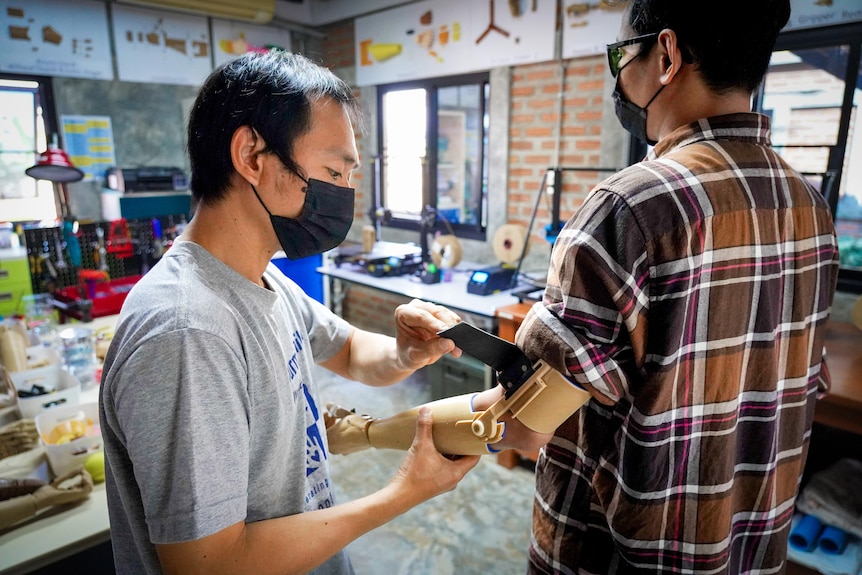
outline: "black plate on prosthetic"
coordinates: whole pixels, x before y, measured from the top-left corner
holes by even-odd
[[[498,374],[498,380],[505,387],[507,397],[514,393],[533,371],[531,362],[521,350],[513,344],[465,322],[461,322],[437,333],[441,337],[450,339],[465,353],[479,360],[493,368]]]

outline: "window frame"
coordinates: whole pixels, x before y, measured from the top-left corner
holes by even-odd
[[[28,75],[0,72],[0,80],[24,82],[35,82],[39,86],[35,89],[24,87],[3,87],[4,90],[30,92],[34,94],[34,118],[36,114],[36,109],[40,107],[46,140],[45,144],[46,148],[55,133],[59,138],[59,125],[55,102],[52,79],[45,76]],[[45,150],[39,150],[38,132],[37,128],[37,139],[36,143],[37,149],[33,150],[34,154],[33,163],[37,161],[40,153]],[[29,219],[15,221],[38,221],[43,218],[34,217]],[[59,213],[54,217],[60,217]]]
[[[814,49],[849,45],[849,50],[844,79],[845,84],[836,142],[831,148],[824,177],[823,188],[827,193],[835,183],[839,187],[842,180],[854,99],[854,91],[860,83],[859,75],[862,64],[862,22],[832,26],[782,32],[777,39],[773,51]],[[862,294],[862,270],[843,267],[839,269],[838,290]],[[836,188],[833,193],[825,194],[834,218],[837,222],[837,210],[840,188]],[[763,82],[754,98],[754,107],[757,112],[762,112],[763,92]],[[862,132],[856,135],[862,142]],[[862,130],[862,124],[855,129]]]
[[[424,205],[438,206],[437,188],[439,127],[438,123],[439,110],[437,90],[455,86],[478,85],[480,89],[479,105],[482,122],[482,132],[478,140],[481,163],[480,179],[482,196],[479,205],[478,224],[455,223],[438,217],[435,229],[448,232],[465,239],[485,240],[488,221],[488,143],[490,128],[483,123],[490,113],[490,75],[488,71],[461,75],[413,80],[377,86],[377,154],[375,158],[378,168],[375,174],[382,208],[386,209],[386,178],[384,156],[384,123],[383,102],[386,94],[395,91],[414,89],[424,89],[426,93],[426,154],[423,169],[422,196]],[[420,218],[406,218],[393,216],[381,224],[389,227],[420,232]]]

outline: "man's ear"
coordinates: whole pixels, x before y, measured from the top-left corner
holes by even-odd
[[[660,81],[663,85],[669,84],[682,67],[683,59],[677,36],[673,30],[669,29],[665,29],[660,32],[658,39],[658,49],[660,53],[661,74]]]
[[[262,167],[261,156],[266,147],[266,143],[256,131],[249,126],[241,126],[232,135],[230,149],[233,166],[238,174],[253,185],[257,186],[260,180]]]

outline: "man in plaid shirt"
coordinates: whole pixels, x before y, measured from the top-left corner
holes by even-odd
[[[618,42],[608,46],[609,65],[615,78],[617,114],[626,129],[655,145],[648,158],[599,184],[560,234],[553,251],[544,301],[535,305],[518,332],[517,343],[531,358],[541,358],[592,393],[593,399],[558,429],[538,458],[530,573],[777,573],[783,571],[794,503],[806,456],[816,397],[828,389],[828,374],[821,353],[838,271],[838,253],[830,211],[820,194],[770,148],[770,118],[750,112],[751,95],[764,77],[776,36],[789,19],[789,0],[730,0],[704,3],[687,0],[631,0],[624,15]]]

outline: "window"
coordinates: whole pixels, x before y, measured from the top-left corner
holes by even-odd
[[[862,129],[858,130],[858,109],[862,101],[862,23],[786,33],[779,37],[762,87],[755,103],[755,109],[772,117],[772,138],[775,149],[819,188],[829,202],[834,214],[841,260],[838,289],[846,291],[862,292]]]
[[[52,220],[57,217],[53,183],[34,179],[25,174],[25,170],[34,164],[40,151],[47,149],[47,130],[54,131],[53,112],[50,108],[51,90],[48,79],[0,76],[0,212],[2,221],[21,221]]]
[[[377,180],[381,205],[392,215],[389,225],[418,230],[424,206],[436,207],[439,228],[452,231],[461,237],[484,239],[486,224],[487,161],[485,151],[487,145],[489,88],[488,73],[465,76],[432,79],[380,87],[378,91],[379,129],[378,139],[379,145]]]

